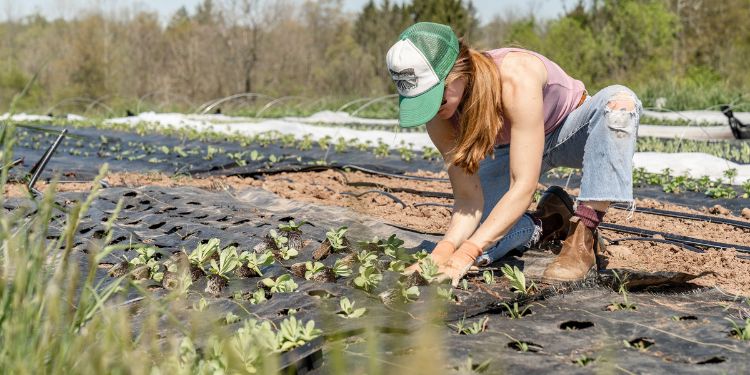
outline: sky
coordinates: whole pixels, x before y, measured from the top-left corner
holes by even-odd
[[[100,7],[107,10],[128,8],[133,9],[157,11],[164,20],[168,20],[175,11],[184,5],[191,13],[202,0],[58,0],[0,0],[2,6],[3,18],[7,19],[9,14],[14,18],[19,18],[38,12],[50,18],[64,17],[66,18],[73,17],[77,11],[90,7]],[[566,7],[571,8],[578,0],[473,0],[474,4],[483,23],[492,19],[494,15],[509,12],[524,14],[533,11],[538,18],[553,18],[561,14]],[[345,10],[352,12],[358,12],[368,0],[343,0]]]

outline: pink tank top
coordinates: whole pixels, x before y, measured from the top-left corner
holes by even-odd
[[[576,109],[585,90],[584,84],[568,75],[556,64],[542,55],[532,51],[516,48],[502,48],[484,52],[492,58],[499,69],[505,56],[511,52],[522,52],[532,54],[542,61],[547,71],[547,82],[543,88],[543,107],[545,135],[549,134],[558,127],[569,113]],[[503,116],[503,125],[496,139],[496,145],[506,145],[510,143],[510,121]],[[458,127],[458,112],[451,119],[454,126]]]

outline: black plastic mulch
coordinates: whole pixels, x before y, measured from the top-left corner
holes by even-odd
[[[211,310],[221,317],[230,311],[241,317],[281,320],[293,309],[302,321],[314,319],[329,340],[341,339],[346,341],[352,368],[364,367],[372,353],[364,334],[370,326],[376,333],[376,350],[384,370],[398,371],[397,363],[406,354],[441,347],[447,361],[456,368],[465,365],[467,356],[472,356],[474,364],[492,360],[488,373],[520,373],[557,371],[567,373],[606,371],[641,373],[743,373],[748,371],[746,358],[750,344],[731,337],[728,317],[738,321],[747,315],[748,305],[741,300],[710,289],[700,289],[687,282],[692,276],[682,274],[656,275],[633,273],[630,280],[640,280],[640,290],[630,292],[626,298],[637,310],[608,311],[607,306],[625,302],[624,297],[609,287],[611,277],[593,278],[581,284],[545,288],[528,298],[516,297],[494,263],[488,270],[495,274],[496,284],[485,284],[479,272],[469,278],[468,289],[454,289],[457,300],[440,313],[443,323],[433,327],[439,339],[425,343],[418,333],[425,329],[424,313],[435,308],[423,299],[406,305],[398,304],[384,305],[376,295],[394,287],[398,274],[384,270],[384,280],[371,295],[351,286],[351,277],[332,283],[319,283],[294,277],[300,288],[294,293],[275,294],[267,301],[258,305],[231,299],[235,292],[253,292],[260,278],[232,278],[228,287],[219,298],[207,296]],[[342,208],[319,206],[286,200],[259,189],[248,189],[237,192],[209,192],[193,188],[166,188],[147,187],[136,189],[116,188],[103,190],[80,227],[75,249],[83,271],[87,254],[103,235],[103,226],[119,199],[123,197],[125,206],[114,230],[114,244],[143,243],[158,247],[162,260],[184,248],[189,251],[200,242],[214,237],[221,239],[222,246],[235,245],[241,250],[251,250],[271,228],[291,219],[313,223],[302,227],[305,239],[310,240],[297,258],[264,269],[265,276],[274,277],[287,272],[290,264],[310,260],[312,251],[323,240],[328,229],[344,225],[349,227],[348,237],[354,241],[397,234],[412,251],[419,247],[429,249],[437,238],[397,229]],[[533,251],[505,260],[522,268],[533,279],[552,257],[550,252]],[[319,350],[328,350],[323,341],[317,341],[291,354],[314,360],[307,361],[317,373],[325,373],[330,364]],[[335,315],[342,295],[368,308],[367,319],[343,319]],[[460,335],[448,326],[465,318],[467,323],[477,322],[485,316],[489,317],[486,330],[476,335]],[[136,255],[134,249],[113,252],[103,262],[113,264]],[[503,302],[512,306],[515,301],[522,310],[528,307],[531,314],[512,320]],[[6,200],[6,209],[21,206],[32,207],[27,200]],[[81,194],[63,193],[57,201],[80,199]],[[322,261],[329,266],[345,254],[335,254]],[[200,293],[206,285],[203,277],[191,287]],[[97,271],[97,278],[109,278],[105,268]],[[152,281],[147,283],[160,294],[158,284]],[[424,296],[429,293],[429,287],[419,287]]]
[[[43,180],[60,173],[63,180],[92,180],[102,164],[107,162],[111,171],[145,173],[154,171],[170,174],[183,174],[205,177],[219,175],[257,176],[265,171],[297,170],[320,164],[343,166],[354,165],[382,172],[401,174],[420,170],[438,172],[443,169],[442,161],[424,160],[421,152],[415,152],[410,161],[404,161],[394,149],[385,157],[376,157],[372,150],[362,151],[349,147],[345,152],[337,153],[332,142],[325,151],[314,142],[311,149],[302,151],[294,147],[284,147],[279,140],[267,143],[260,141],[245,146],[233,141],[199,140],[181,139],[177,137],[152,134],[141,136],[135,133],[92,128],[75,128],[69,130],[69,135],[64,141],[42,175]],[[650,198],[695,208],[719,204],[737,213],[750,205],[748,199],[712,199],[701,193],[685,192],[678,194],[664,193],[660,186],[635,186],[633,195],[638,198]],[[24,158],[24,163],[12,170],[12,175],[21,176],[29,170],[55,138],[54,134],[18,128],[19,140],[15,148],[15,156]],[[545,173],[541,176],[540,183],[574,187],[580,186],[580,172],[568,178],[556,178]],[[264,159],[253,161],[249,153],[254,150],[258,151]],[[217,149],[221,148],[225,152],[217,152],[209,159],[208,146]],[[271,154],[281,160],[272,163],[268,161]],[[228,156],[239,154],[240,164]],[[181,155],[173,150],[180,148],[185,154]],[[57,127],[46,127],[52,130],[61,130]],[[161,147],[165,147],[169,150],[166,154]]]

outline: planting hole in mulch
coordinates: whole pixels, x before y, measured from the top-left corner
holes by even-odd
[[[607,305],[604,309],[607,311],[613,312],[616,311],[637,311],[637,306],[633,304],[617,303],[613,303],[609,305]]]
[[[699,319],[695,316],[691,315],[686,315],[688,316],[682,316],[678,317],[677,316],[675,320],[680,321],[697,320]]]
[[[520,352],[529,352],[536,353],[542,350],[543,346],[532,342],[522,341],[514,341],[507,343],[507,347]]]
[[[631,347],[640,350],[645,350],[649,348],[651,346],[655,344],[655,342],[651,339],[643,337],[641,337],[628,341],[629,347]]]
[[[696,363],[697,365],[716,364],[722,363],[726,361],[726,357],[716,356],[703,361],[697,362]]]
[[[560,326],[559,326],[561,330],[581,330],[595,326],[594,325],[594,323],[586,321],[568,321],[561,323]]]

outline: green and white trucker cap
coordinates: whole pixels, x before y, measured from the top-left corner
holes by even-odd
[[[445,79],[455,63],[459,52],[458,38],[449,26],[435,23],[421,22],[408,27],[400,36],[399,40],[389,49],[386,58],[389,71],[400,95],[399,100],[399,120],[401,127],[412,127],[424,124],[433,118],[437,113],[441,104],[445,86]]]

